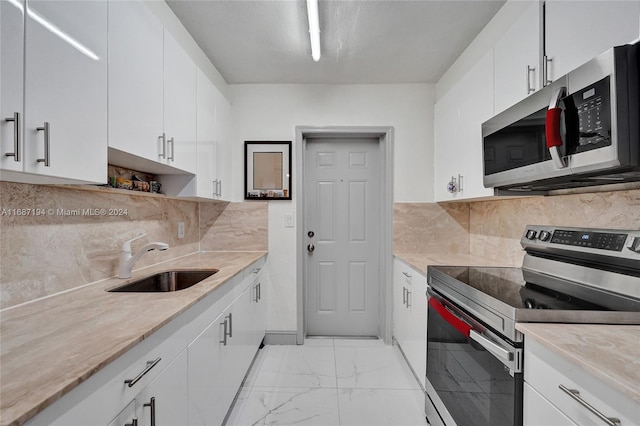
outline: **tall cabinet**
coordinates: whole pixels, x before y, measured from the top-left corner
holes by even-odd
[[[483,187],[482,139],[481,124],[493,116],[493,51],[490,50],[471,68],[463,76],[435,105],[434,119],[435,135],[435,159],[434,163],[435,177],[435,185],[434,194],[437,201],[444,201],[489,196],[493,195],[493,189]]]
[[[50,182],[50,178],[72,182],[105,183],[107,159],[107,1],[76,2],[32,0],[26,5],[22,1],[2,3],[2,163],[3,179],[40,183]],[[26,14],[23,27],[20,20]]]

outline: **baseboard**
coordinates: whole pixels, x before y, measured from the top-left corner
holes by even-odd
[[[282,330],[266,330],[265,335],[264,341],[265,345],[297,345],[297,331],[293,330],[292,331]]]

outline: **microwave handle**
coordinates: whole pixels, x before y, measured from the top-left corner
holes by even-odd
[[[560,153],[559,148],[563,144],[560,132],[561,115],[562,111],[559,105],[561,100],[566,94],[566,87],[559,87],[554,92],[552,97],[546,114],[545,131],[547,149],[549,150],[554,164],[557,169],[567,168],[567,163]]]

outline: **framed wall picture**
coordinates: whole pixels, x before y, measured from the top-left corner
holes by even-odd
[[[245,141],[245,200],[291,200],[291,166],[292,162],[291,155],[291,141]]]

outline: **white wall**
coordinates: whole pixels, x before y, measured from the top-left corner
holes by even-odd
[[[398,85],[229,85],[229,92],[233,117],[233,176],[232,189],[239,202],[243,194],[244,140],[290,140],[295,142],[295,126],[394,126],[394,201],[399,202],[428,202],[433,200],[433,122],[434,86],[425,84],[402,84]],[[284,214],[295,211],[295,201],[272,201],[269,206],[269,272],[271,280],[269,315],[267,326],[268,330],[296,331],[296,249],[295,244],[296,228],[284,228]],[[294,147],[293,180],[297,176]]]

